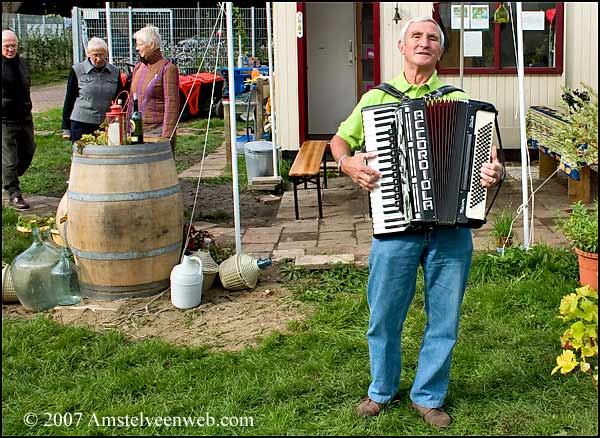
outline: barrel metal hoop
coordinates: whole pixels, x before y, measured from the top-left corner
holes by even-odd
[[[182,240],[175,243],[161,248],[160,248],[145,252],[138,252],[132,251],[124,253],[94,252],[81,251],[71,246],[71,250],[74,255],[79,258],[91,260],[130,260],[150,257],[154,257],[181,250]]]
[[[180,192],[180,184],[173,185],[174,186],[159,190],[139,192],[112,193],[108,194],[94,194],[68,191],[68,198],[73,200],[87,202],[106,202],[129,201],[134,201],[166,197]]]
[[[116,300],[124,298],[142,298],[152,296],[167,289],[170,284],[170,280],[163,280],[158,282],[137,285],[127,286],[104,286],[96,285],[80,282],[80,289],[83,295],[90,298],[104,300]]]
[[[79,153],[76,145],[73,146],[74,157],[81,157],[81,155],[130,155],[149,154],[163,152],[171,152],[171,147],[169,142],[160,142],[158,143],[135,145],[111,146],[100,146],[88,145],[83,149],[83,153]]]
[[[172,160],[173,156],[172,152],[169,152],[158,155],[140,156],[129,158],[88,158],[77,156],[72,157],[72,162],[85,165],[119,165],[142,164],[152,163],[161,161]]]

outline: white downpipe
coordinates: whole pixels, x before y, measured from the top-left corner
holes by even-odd
[[[273,149],[272,156],[273,154],[273,169],[275,178],[278,176],[278,162],[276,136],[276,127],[275,104],[273,73],[273,56],[271,22],[271,3],[266,1],[266,15],[267,27],[268,49],[269,73],[269,84],[271,108],[271,130],[272,134],[271,137]]]
[[[81,62],[82,59],[81,54],[82,39],[81,36],[81,22],[80,9],[77,7],[72,7],[72,30],[73,52],[73,64]]]
[[[230,105],[229,103],[230,119],[231,155],[233,187],[234,216],[236,253],[240,254],[242,252],[241,239],[240,219],[239,198],[239,189],[237,156],[237,138],[236,115],[235,109],[236,105],[234,78],[234,44],[233,31],[232,8],[232,2],[226,2],[226,9],[227,44],[228,50],[228,82]]]
[[[461,2],[460,5],[460,66],[459,70],[460,74],[460,89],[464,89],[464,3]]]
[[[519,90],[519,115],[520,135],[521,157],[522,196],[523,202],[522,208],[524,233],[523,240],[525,250],[529,249],[530,239],[528,201],[528,197],[527,168],[529,163],[528,158],[527,141],[525,127],[525,97],[524,74],[523,39],[522,16],[522,2],[517,2],[516,7],[517,11],[516,15],[517,27],[517,63]]]
[[[106,27],[108,44],[108,61],[109,63],[113,63],[113,53],[112,34],[111,27],[110,6],[110,2],[105,2]]]
[[[251,55],[253,59],[255,56],[255,8],[251,6]]]
[[[133,55],[134,51],[133,42],[133,24],[132,7],[128,5],[128,25],[129,47],[129,60],[132,65],[133,63]]]

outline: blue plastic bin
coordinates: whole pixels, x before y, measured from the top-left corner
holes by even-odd
[[[244,81],[251,78],[251,74],[254,67],[234,67],[234,89],[236,95],[241,94],[245,91],[245,85]],[[266,76],[267,76],[269,72],[269,68],[268,67],[257,67],[260,74]],[[222,77],[227,81],[228,79],[228,68],[221,68],[220,71]],[[224,95],[228,97],[229,89],[227,84],[224,89]]]

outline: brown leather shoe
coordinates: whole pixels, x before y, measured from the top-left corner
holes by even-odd
[[[18,196],[12,197],[9,201],[9,205],[17,209],[22,210],[28,209],[31,207],[30,206],[24,199],[21,195],[16,195]]]
[[[378,403],[372,400],[367,396],[362,401],[358,407],[356,411],[359,416],[364,418],[376,416],[380,413],[384,406],[384,404]]]
[[[428,408],[412,403],[412,407],[421,414],[425,422],[439,429],[442,429],[449,426],[452,422],[452,418],[446,413],[442,410],[438,408]]]

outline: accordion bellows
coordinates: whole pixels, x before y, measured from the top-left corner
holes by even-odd
[[[490,160],[497,111],[491,104],[473,100],[450,100],[443,97],[427,99],[406,99],[397,103],[377,105],[363,108],[362,112],[366,152],[377,152],[377,157],[368,160],[367,164],[383,174],[378,187],[370,193],[374,235],[416,230],[438,225],[478,228],[484,224],[487,192],[480,184],[480,173],[483,163]]]

